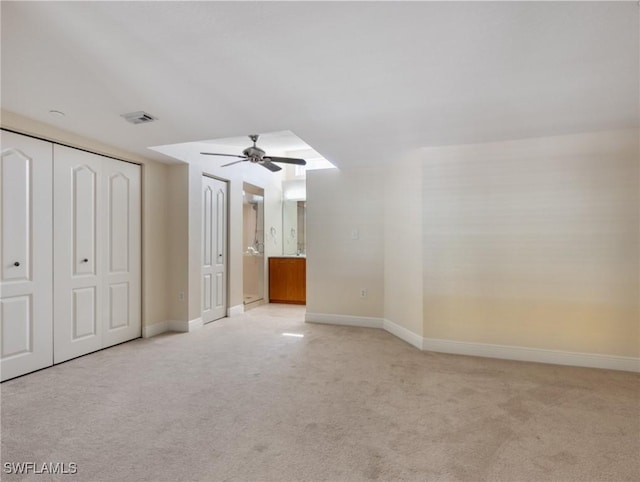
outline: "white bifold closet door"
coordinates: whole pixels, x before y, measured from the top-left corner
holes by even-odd
[[[1,172],[1,224],[0,337],[0,365],[1,379],[6,380],[53,364],[52,317],[52,143],[0,130]]]
[[[226,316],[227,302],[227,277],[226,273],[227,253],[227,183],[204,175],[202,199],[203,205],[202,244],[202,316],[203,324],[222,318]]]
[[[141,297],[140,166],[61,146],[54,145],[54,289],[54,362],[58,363],[96,350],[139,337],[141,333]]]

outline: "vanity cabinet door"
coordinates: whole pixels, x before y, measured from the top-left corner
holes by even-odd
[[[269,258],[269,296],[270,302],[276,303],[306,304],[306,258]]]

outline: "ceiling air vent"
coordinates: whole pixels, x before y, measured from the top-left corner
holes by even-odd
[[[142,111],[135,112],[121,115],[128,121],[133,124],[140,124],[152,122],[158,119],[157,118],[147,113]]]

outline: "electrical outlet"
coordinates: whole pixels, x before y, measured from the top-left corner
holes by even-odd
[[[179,292],[178,296],[178,300],[180,301],[184,301],[184,292]]]
[[[360,298],[362,299],[366,299],[367,297],[367,289],[365,288],[361,288],[360,291]]]

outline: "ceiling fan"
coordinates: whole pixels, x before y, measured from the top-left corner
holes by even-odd
[[[273,162],[300,165],[306,165],[305,159],[270,156],[266,156],[264,150],[257,147],[256,145],[259,135],[254,135],[247,136],[253,141],[253,145],[243,150],[242,155],[225,154],[219,153],[201,152],[201,154],[206,155],[236,157],[242,159],[220,166],[224,167],[243,162],[248,162],[256,163],[274,172],[280,171],[282,168]]]

